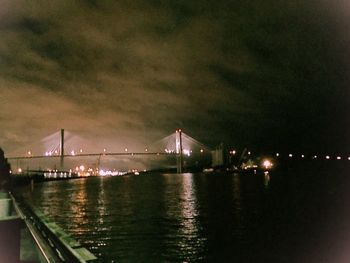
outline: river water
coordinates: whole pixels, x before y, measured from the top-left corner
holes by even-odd
[[[33,204],[75,238],[83,244],[103,262],[345,262],[350,262],[350,214],[348,213],[350,197],[348,191],[350,184],[349,164],[345,163],[341,165],[326,165],[304,164],[281,168],[266,174],[203,173],[171,174],[152,173],[147,175],[115,177],[99,177],[61,181],[51,181],[35,185],[34,192],[23,190],[27,200]]]

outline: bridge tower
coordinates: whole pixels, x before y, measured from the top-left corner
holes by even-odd
[[[183,163],[183,155],[182,138],[182,133],[181,129],[177,130],[176,131],[176,145],[177,163],[177,173],[182,173]]]
[[[64,129],[61,129],[60,138],[60,167],[61,171],[64,170]]]

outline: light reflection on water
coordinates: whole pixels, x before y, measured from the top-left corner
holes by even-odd
[[[307,176],[296,177],[292,171],[289,177],[271,174],[252,175],[226,174],[153,174],[141,176],[107,177],[48,182],[36,185],[33,193],[27,192],[26,196],[50,218],[71,234],[100,258],[101,262],[229,262],[295,262],[296,255],[288,255],[289,248],[297,244],[304,245],[308,237],[319,230],[306,222],[313,222],[314,216],[320,222],[319,213],[326,209],[318,199],[305,202],[306,193],[310,194],[310,190],[303,182]],[[318,194],[328,191],[330,181],[315,188]],[[317,216],[311,213],[317,210]]]
[[[270,180],[270,178],[271,180],[270,175],[268,171],[265,171],[264,174],[264,184],[265,188],[268,188],[269,186]]]
[[[184,237],[183,239],[179,241],[179,245],[183,255],[188,255],[184,258],[190,261],[192,257],[200,258],[200,254],[202,253],[204,245],[206,238],[201,236],[199,229],[200,224],[198,221],[199,212],[197,209],[197,202],[194,183],[192,174],[183,174],[182,185],[182,190],[179,194],[180,205],[181,213],[181,221],[178,235]]]
[[[75,234],[80,235],[83,233],[86,227],[85,226],[89,224],[89,219],[87,215],[87,205],[88,197],[86,191],[86,180],[82,180],[77,186],[77,187],[76,191],[71,191],[71,195],[67,199],[68,203],[72,200],[70,207],[70,211],[68,211],[68,214],[71,221],[76,226],[74,229]]]
[[[219,175],[215,177],[206,175],[188,173],[179,175],[175,174],[158,174],[140,177],[131,176],[107,178],[105,177],[77,180],[50,182],[36,186],[33,196],[30,197],[37,207],[41,207],[46,215],[54,220],[81,242],[88,246],[91,251],[100,257],[102,261],[120,260],[135,261],[147,261],[156,255],[160,256],[160,261],[187,261],[191,262],[205,260],[209,251],[214,249],[216,245],[213,239],[217,239],[218,244],[227,242],[226,238],[230,238],[231,232],[241,241],[245,231],[245,224],[242,213],[240,176],[236,175],[232,177]],[[226,228],[222,230],[222,223],[226,224]],[[233,229],[231,221],[236,225]]]
[[[182,192],[180,193],[180,197],[181,203],[180,203],[182,218],[182,228],[179,230],[186,236],[190,236],[195,235],[198,231],[196,224],[196,217],[198,216],[198,212],[196,206],[196,201],[197,202],[193,184],[193,178],[192,174],[184,174],[182,182]]]

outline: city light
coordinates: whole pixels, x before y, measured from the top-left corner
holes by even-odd
[[[330,158],[330,156],[328,155],[325,157],[328,161]]]
[[[278,153],[276,153],[276,157],[279,157],[280,154]]]
[[[304,158],[305,157],[303,153],[301,156],[301,158]]]
[[[183,150],[183,154],[184,154],[188,156],[190,156],[191,152],[190,150],[186,149]]]
[[[271,169],[273,165],[271,161],[266,159],[266,160],[263,161],[262,166],[266,169]]]
[[[121,176],[126,174],[128,172],[122,172],[114,170],[115,171],[101,169],[100,171],[99,169],[99,175],[102,176]]]
[[[291,158],[293,157],[293,154],[290,154],[288,155],[290,159]]]
[[[169,149],[165,149],[165,152],[169,154],[174,153],[174,151]]]
[[[338,160],[341,160],[341,157],[339,156],[338,155],[336,159]]]

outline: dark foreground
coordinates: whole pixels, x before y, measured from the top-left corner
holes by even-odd
[[[196,262],[200,261],[225,262],[350,262],[350,213],[348,209],[350,202],[350,175],[348,162],[332,163],[310,163],[288,164],[271,171],[269,175],[239,174],[161,174],[157,173],[139,176],[109,177],[47,182],[36,185],[33,193],[24,189],[26,197],[45,214],[93,252],[104,262]]]

